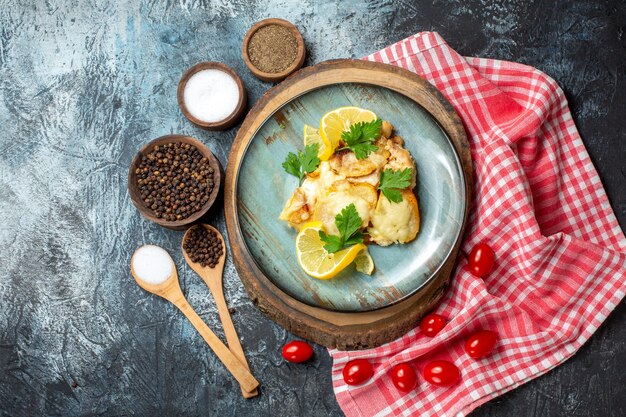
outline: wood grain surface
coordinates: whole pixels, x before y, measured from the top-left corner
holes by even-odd
[[[139,286],[148,292],[161,297],[168,301],[178,308],[187,318],[196,330],[206,342],[211,349],[240,385],[242,390],[249,393],[256,390],[259,385],[259,383],[249,371],[248,365],[237,356],[223,343],[207,325],[188,302],[184,295],[180,286],[179,278],[175,266],[170,275],[164,282],[157,284],[149,283],[142,280],[137,274],[133,267],[134,263],[134,256],[130,263],[131,274]]]
[[[225,261],[227,254],[226,244],[223,237],[219,231],[210,225],[202,224],[196,227],[204,227],[214,232],[221,244],[223,249],[223,253],[214,267],[204,266],[197,262],[193,262],[185,250],[184,246],[190,232],[196,228],[188,229],[182,239],[181,245],[184,259],[191,268],[206,284],[210,291],[218,311],[222,327],[229,349],[249,371],[249,365],[245,356],[241,342],[233,323],[224,294],[223,283],[223,273]],[[258,395],[258,389],[250,390],[246,390],[242,385],[241,390],[243,398],[251,398]]]
[[[279,349],[294,336],[267,318],[249,300],[230,259],[224,269],[224,291],[253,374],[263,381],[259,397],[244,401],[238,387],[185,318],[166,301],[146,295],[128,274],[128,262],[136,247],[148,242],[169,249],[178,267],[183,292],[196,311],[223,340],[218,313],[206,286],[185,264],[179,247],[183,232],[167,230],[139,216],[126,191],[128,166],[137,150],[151,139],[173,132],[195,137],[204,142],[225,167],[236,130],[208,132],[192,125],[179,111],[175,90],[181,75],[192,65],[203,60],[221,61],[235,69],[246,85],[251,106],[272,85],[254,78],[241,59],[241,43],[248,28],[265,17],[282,17],[298,25],[307,46],[307,66],[333,58],[361,57],[421,30],[436,30],[461,54],[521,62],[547,73],[564,89],[576,123],[623,229],[626,225],[626,40],[626,4],[621,0],[538,1],[444,0],[433,2],[370,0],[356,3],[346,1],[142,0],[85,2],[0,0],[0,273],[0,416],[111,416],[198,415],[214,417],[239,416],[342,416],[333,394],[327,350],[316,344],[314,361],[300,365],[284,364]],[[626,415],[626,306],[623,302],[575,356],[553,371],[477,409],[472,417],[621,417]],[[206,219],[227,237],[222,210],[216,210]]]
[[[225,208],[226,220],[233,256],[237,270],[252,300],[261,310],[278,323],[299,336],[325,346],[344,350],[372,348],[393,340],[410,330],[419,320],[440,298],[449,282],[450,273],[453,268],[470,207],[472,175],[472,165],[468,142],[461,120],[444,97],[430,84],[415,74],[401,68],[378,63],[356,60],[333,60],[302,69],[277,86],[266,92],[251,110],[242,125],[231,149],[225,185]],[[273,115],[294,98],[318,88],[339,83],[359,83],[376,85],[395,91],[411,99],[423,107],[434,117],[450,139],[460,159],[465,179],[465,213],[459,236],[453,246],[450,254],[441,268],[424,287],[406,299],[394,305],[373,311],[348,313],[328,310],[304,304],[282,291],[259,267],[247,247],[240,224],[238,203],[239,197],[237,186],[241,164],[251,140],[264,140],[255,135],[261,126]]]

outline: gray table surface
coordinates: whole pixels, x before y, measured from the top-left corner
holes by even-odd
[[[165,230],[141,218],[126,193],[127,166],[136,150],[149,139],[168,133],[183,133],[199,138],[211,148],[225,166],[236,129],[214,134],[195,128],[180,113],[174,96],[178,79],[185,69],[200,60],[222,60],[240,73],[248,89],[250,105],[271,85],[251,77],[240,57],[240,43],[248,26],[265,17],[284,17],[300,27],[308,48],[308,64],[339,57],[360,57],[421,30],[438,30],[460,54],[512,60],[535,66],[555,78],[565,90],[577,124],[623,228],[626,222],[626,7],[621,1],[529,1],[445,0],[428,3],[395,2],[195,0],[135,1],[0,0],[0,309],[0,416],[68,415],[341,416],[331,388],[329,356],[323,347],[315,346],[316,359],[305,365],[284,364],[279,349],[292,336],[259,313],[248,299],[231,262],[226,265],[225,290],[254,373],[263,383],[262,396],[244,401],[232,380],[191,326],[171,305],[138,289],[128,273],[129,258],[139,244],[155,243],[173,252],[185,294],[211,328],[219,329],[216,311],[205,285],[185,266],[178,248],[182,233]],[[578,354],[559,368],[478,409],[473,416],[626,416],[626,308],[623,302]],[[222,212],[216,213],[211,222],[224,231]]]

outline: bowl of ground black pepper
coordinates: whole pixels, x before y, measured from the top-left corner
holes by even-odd
[[[222,187],[223,170],[220,163],[206,146],[196,139],[181,135],[167,135],[156,139],[143,146],[133,159],[129,168],[128,181],[129,194],[134,205],[144,217],[162,226],[176,230],[183,230],[200,221],[208,212],[216,200]]]
[[[270,82],[279,82],[303,66],[305,58],[305,47],[303,38],[296,26],[286,20],[275,18],[270,18],[258,22],[249,29],[244,38],[242,48],[242,57],[250,71],[259,79]]]

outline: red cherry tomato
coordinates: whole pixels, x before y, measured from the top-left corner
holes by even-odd
[[[467,340],[465,346],[465,350],[468,355],[469,356],[476,359],[487,357],[495,349],[497,342],[497,333],[490,330],[481,330],[471,335]]]
[[[408,392],[415,388],[417,381],[417,376],[415,371],[413,367],[408,363],[402,363],[393,367],[391,373],[391,377],[393,382],[397,389],[404,392]]]
[[[460,370],[452,363],[445,360],[435,360],[426,364],[423,370],[423,376],[426,381],[434,385],[445,387],[455,384],[460,378]]]
[[[282,351],[282,355],[284,359],[290,362],[299,363],[304,362],[310,359],[313,354],[313,350],[311,346],[307,343],[303,341],[296,340],[288,343],[283,346]]]
[[[447,322],[445,318],[439,314],[431,313],[423,318],[420,323],[420,329],[425,335],[429,337],[433,337],[441,331],[445,326]]]
[[[345,366],[343,370],[343,377],[346,384],[351,385],[357,385],[361,384],[366,381],[372,377],[374,372],[371,364],[367,360],[363,359],[356,359],[348,362]]]
[[[485,243],[481,242],[474,246],[468,257],[468,266],[472,274],[478,277],[484,277],[493,269],[495,257],[495,253],[491,247]]]

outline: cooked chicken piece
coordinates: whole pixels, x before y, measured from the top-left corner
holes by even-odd
[[[411,190],[402,190],[403,200],[399,203],[390,202],[381,192],[376,207],[371,219],[371,226],[367,229],[371,240],[382,246],[386,246],[395,243],[407,243],[415,239],[420,227],[420,220],[417,200],[414,194]]]
[[[357,159],[354,153],[348,150],[344,150],[335,153],[330,160],[330,164],[334,172],[345,177],[358,177],[370,174],[377,169],[377,164],[370,159],[371,154],[366,158],[361,160]]]
[[[341,180],[333,183],[329,190],[330,193],[337,192],[348,192],[353,194],[365,200],[374,208],[376,204],[378,198],[378,194],[376,190],[368,184],[353,184],[346,180]]]
[[[385,138],[390,138],[392,133],[394,129],[393,125],[387,121],[383,121],[382,124],[381,131],[381,135]]]
[[[381,169],[387,162],[390,155],[388,151],[383,148],[379,147],[379,149],[373,153],[369,154],[367,159],[369,160],[375,164],[377,169]]]
[[[367,183],[353,184],[346,180],[334,182],[327,195],[318,199],[311,219],[321,221],[326,232],[330,234],[340,234],[335,224],[335,217],[346,207],[351,204],[354,204],[362,220],[362,227],[366,227],[369,223],[378,197],[376,189]]]
[[[380,183],[380,171],[381,170],[377,169],[370,174],[364,176],[356,177],[351,177],[347,178],[348,181],[355,184],[362,183],[366,183],[377,189]]]
[[[384,158],[385,164],[387,160],[391,155],[389,151],[386,148],[389,142],[390,141],[386,138],[382,137],[378,139],[377,139],[375,143],[375,144],[378,148],[379,149],[373,153],[377,155],[378,155]]]
[[[320,174],[316,177],[306,177],[302,184],[300,188],[299,188],[304,195],[305,202],[310,208],[314,207],[318,197],[325,194],[324,186],[324,182]]]
[[[396,144],[400,146],[404,146],[404,141],[402,137],[396,135],[396,136],[391,137],[390,140]]]
[[[304,192],[307,205],[311,208],[315,207],[316,202],[318,198],[327,195],[330,187],[337,181],[344,180],[344,176],[337,175],[330,167],[330,163],[327,161],[322,161],[316,171],[317,175],[315,176],[307,175],[301,187],[303,192]]]
[[[305,222],[310,219],[311,215],[310,216],[309,206],[307,205],[305,193],[303,192],[302,188],[297,188],[290,199],[286,203],[279,217],[280,220],[287,221],[291,227],[298,229]]]
[[[380,172],[383,166],[385,165],[390,154],[384,147],[387,141],[386,138],[375,142],[379,149],[377,151],[370,153],[366,159],[360,160],[356,159],[353,152],[349,152],[335,159],[331,159],[331,165],[334,171],[341,175],[345,176],[347,180],[353,183],[367,183],[377,188],[380,181]]]
[[[386,164],[383,169],[401,170],[407,168],[412,168],[412,180],[409,189],[413,189],[416,184],[416,173],[415,164],[410,152],[399,145],[390,140],[386,143],[385,149],[389,151],[390,156]]]

